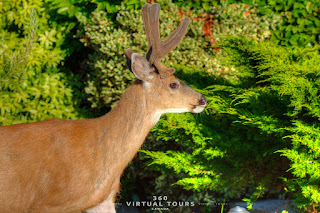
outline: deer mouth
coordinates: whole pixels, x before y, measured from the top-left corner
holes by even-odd
[[[207,105],[207,100],[202,94],[199,100],[198,99],[198,104],[196,105],[191,105],[193,106],[192,108],[192,112],[195,113],[201,113]]]
[[[208,105],[206,104],[204,105],[191,105],[193,106],[191,112],[196,113],[200,113],[204,111],[204,108]]]

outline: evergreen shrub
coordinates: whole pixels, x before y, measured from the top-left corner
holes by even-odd
[[[283,99],[286,104],[286,109],[282,116],[290,123],[283,125],[279,125],[278,129],[284,131],[282,138],[290,141],[291,145],[277,151],[290,160],[290,171],[294,176],[294,178],[284,178],[287,185],[285,189],[290,192],[294,192],[294,196],[299,207],[311,208],[314,211],[319,211],[320,170],[319,151],[319,111],[320,96],[319,89],[319,82],[320,67],[318,62],[320,58],[318,45],[313,48],[274,48],[275,45],[256,44],[255,42],[250,42],[237,39],[231,39],[226,41],[222,46],[229,54],[240,60],[235,60],[231,57],[228,58],[230,62],[236,66],[249,70],[245,67],[252,67],[251,70],[255,73],[259,80],[258,85],[269,89]],[[245,56],[243,60],[239,58]],[[251,82],[253,78],[249,77]]]
[[[320,147],[319,132],[319,82],[320,67],[317,62],[320,58],[319,47],[313,48],[283,48],[269,42],[259,42],[237,37],[228,37],[223,39],[219,46],[226,55],[222,64],[229,66],[234,66],[237,71],[237,80],[230,81],[212,76],[203,78],[203,74],[197,69],[191,72],[185,66],[180,68],[185,72],[179,73],[187,82],[195,87],[207,97],[208,103],[205,113],[199,115],[187,114],[169,114],[153,129],[159,140],[165,140],[183,147],[183,149],[163,151],[143,151],[151,160],[151,166],[177,173],[182,176],[176,183],[189,190],[213,190],[226,199],[235,199],[244,198],[250,206],[256,200],[264,196],[280,196],[285,190],[289,198],[294,198],[298,207],[315,211],[319,211],[320,170],[319,151]]]

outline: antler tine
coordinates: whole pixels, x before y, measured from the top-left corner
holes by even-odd
[[[166,54],[176,47],[184,37],[187,31],[188,26],[190,21],[190,18],[189,17],[185,17],[183,20],[175,30],[169,36],[164,39],[163,43],[166,49],[167,49],[167,53]]]
[[[149,62],[150,64],[154,64],[158,70],[161,76],[161,78],[165,78],[173,73],[174,73],[175,69],[170,67],[165,66],[160,62],[162,58],[178,45],[183,38],[187,31],[187,29],[190,19],[187,17],[182,21],[176,30],[169,35],[164,41],[161,41],[159,30],[159,26],[160,6],[157,4],[145,4],[142,9],[142,15],[148,41],[149,48],[148,52],[150,53],[152,50],[151,56]]]
[[[148,20],[150,37],[151,41],[152,49],[152,54],[150,59],[150,63],[153,64],[158,57],[159,59],[159,56],[158,55],[162,48],[160,35],[159,28],[159,21],[160,11],[160,7],[158,4],[154,4],[148,7]],[[151,46],[149,47],[150,49],[151,47]]]
[[[148,14],[148,10],[149,6],[152,6],[149,4],[145,4],[142,8],[142,16],[144,24],[146,35],[148,42],[148,49],[152,46],[151,41],[150,35],[149,31],[150,33],[149,23]]]

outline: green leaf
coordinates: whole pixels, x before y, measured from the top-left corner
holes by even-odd
[[[293,4],[293,8],[296,9],[304,9],[305,8],[304,4],[303,4],[299,2],[294,2]]]
[[[210,6],[209,3],[206,2],[202,4],[204,10],[209,11],[210,10]]]
[[[75,27],[77,23],[75,22],[70,22],[67,28],[67,32],[69,32]]]
[[[57,11],[57,13],[64,15],[67,15],[68,13],[68,9],[70,8],[66,7],[61,7],[63,8],[59,8]]]
[[[279,11],[283,9],[284,8],[282,4],[280,5],[276,5],[275,8],[278,12]]]

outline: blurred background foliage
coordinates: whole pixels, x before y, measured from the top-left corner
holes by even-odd
[[[320,1],[266,0],[238,0],[225,2],[204,0],[158,0],[162,8],[160,23],[161,36],[165,37],[175,29],[184,16],[192,18],[188,32],[181,44],[165,58],[164,63],[176,68],[176,75],[208,98],[208,105],[204,113],[197,115],[189,113],[165,115],[153,129],[139,153],[123,174],[120,201],[131,200],[152,200],[152,196],[168,195],[168,199],[199,202],[225,202],[242,199],[250,205],[258,199],[274,198],[293,199],[302,212],[319,212],[320,184],[320,124],[319,75]],[[13,0],[0,2],[0,125],[6,125],[43,120],[49,118],[79,119],[96,117],[107,113],[134,79],[134,75],[125,68],[124,49],[130,48],[143,55],[148,49],[140,9],[147,2],[140,0],[109,1],[95,0]],[[219,207],[201,206],[201,212],[215,212]],[[176,207],[173,212],[191,212],[190,208]]]

